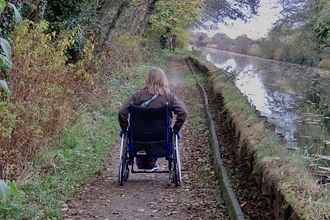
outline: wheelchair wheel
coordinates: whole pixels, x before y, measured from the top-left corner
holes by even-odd
[[[129,170],[126,170],[125,180],[127,183],[129,176]]]
[[[176,136],[175,141],[173,153],[173,160],[174,164],[173,171],[173,178],[176,185],[176,186],[180,186],[182,181],[181,167],[180,154],[178,140]]]
[[[126,163],[124,173],[124,181],[127,182],[129,178],[129,171],[128,164],[128,160],[126,160]]]
[[[124,145],[124,138],[122,138],[122,141],[120,155],[119,168],[118,177],[118,181],[122,187],[125,180],[125,183],[128,179],[128,175],[129,169],[128,171],[127,166],[126,153],[127,155],[126,149],[126,145]]]

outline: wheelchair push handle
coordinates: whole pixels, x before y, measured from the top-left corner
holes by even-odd
[[[119,136],[122,138],[124,134],[126,134],[127,131],[126,130],[122,130],[119,132]]]
[[[180,132],[175,132],[176,137],[177,135],[178,141],[181,137],[181,136]]]

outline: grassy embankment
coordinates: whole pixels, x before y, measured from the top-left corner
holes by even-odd
[[[240,152],[238,152],[238,157],[251,157],[253,172],[260,187],[266,181],[270,187],[266,189],[269,191],[263,193],[271,195],[278,192],[283,195],[284,203],[281,203],[279,208],[283,214],[285,209],[291,206],[300,219],[320,219],[329,218],[330,214],[330,200],[328,190],[321,186],[317,185],[317,181],[308,171],[306,167],[309,163],[298,153],[292,152],[283,146],[279,144],[277,136],[266,129],[266,123],[263,119],[259,118],[255,111],[247,102],[233,82],[233,78],[228,76],[203,57],[191,55],[190,59],[194,62],[207,74],[212,85],[214,92],[222,95],[224,99],[225,107],[230,113],[230,117],[229,121],[234,124],[237,134],[240,138]]]

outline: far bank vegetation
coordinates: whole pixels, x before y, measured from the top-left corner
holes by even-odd
[[[322,0],[310,1],[306,0],[302,1],[288,1],[282,0],[281,2],[283,9],[281,12],[282,18],[275,23],[267,36],[259,39],[252,39],[245,35],[238,36],[234,39],[230,38],[224,33],[218,33],[211,37],[205,33],[196,33],[191,39],[190,43],[197,46],[210,47],[223,50],[281,61],[323,68],[330,68],[330,49],[329,45],[330,35],[330,2],[326,0]]]

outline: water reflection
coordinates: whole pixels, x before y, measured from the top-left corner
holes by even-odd
[[[235,72],[237,76],[235,80],[236,85],[247,98],[250,103],[259,111],[261,115],[266,117],[276,125],[275,132],[283,137],[291,148],[303,150],[308,149],[308,155],[317,154],[330,155],[330,110],[328,106],[330,102],[330,88],[329,86],[330,72],[325,70],[270,60],[207,48],[202,48],[207,60],[211,62],[219,68],[224,69],[229,73]]]
[[[266,90],[263,85],[263,82],[262,75],[256,74],[254,69],[252,65],[248,65],[240,72],[239,72],[236,78],[235,82],[236,86],[240,89],[243,94],[247,95],[249,102],[255,106],[256,108],[261,114],[263,116],[269,117],[272,113],[271,109],[270,100],[268,100],[268,95]]]

